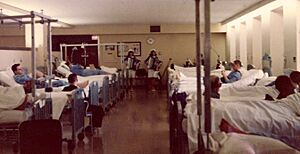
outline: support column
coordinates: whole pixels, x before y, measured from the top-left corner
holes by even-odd
[[[239,46],[240,58],[239,58],[243,65],[246,66],[247,64],[247,39],[246,24],[247,23],[243,22],[239,24]]]
[[[235,27],[235,43],[236,53],[236,57],[232,60],[239,59],[241,58],[240,53],[240,24],[236,24]]]
[[[261,16],[259,16],[254,18],[253,17],[252,24],[252,50],[253,64],[257,67],[255,68],[261,69],[262,67],[262,52],[263,54],[262,45],[262,29],[261,20]]]
[[[262,21],[261,19],[262,26],[261,24],[262,28],[262,52],[264,56],[265,53],[270,54],[270,26],[271,28],[270,21],[270,12],[265,12],[267,13],[262,14]]]
[[[229,54],[225,57],[227,58],[226,60],[228,61],[232,61],[236,59],[236,37],[235,28],[234,26],[228,25],[227,28],[227,38],[228,50]]]
[[[299,2],[298,0],[291,0],[288,2],[283,4],[283,23],[284,31],[283,29],[284,40],[284,51],[285,63],[284,67],[286,68],[297,69],[297,59],[298,61],[297,54],[297,45],[299,41],[297,41],[297,35],[299,35],[297,27],[298,6]]]
[[[297,30],[297,34],[296,32],[297,36],[297,40],[296,44],[297,42],[296,57],[296,61],[297,61],[296,65],[296,69],[299,70],[300,70],[300,32],[299,34],[300,30],[300,12],[298,11],[297,11],[297,21],[296,25],[298,26],[296,26]],[[298,1],[296,2],[297,10],[298,10],[300,9],[300,1]]]
[[[270,28],[269,26],[270,32],[270,55],[272,59],[272,69],[273,75],[279,75],[283,74],[284,62],[284,33],[283,29],[284,31],[283,25],[284,27],[283,21],[282,8],[278,8],[278,9],[271,11],[270,16]]]
[[[247,41],[246,39],[247,43],[246,41],[247,53],[247,63],[249,64],[253,64],[253,44],[254,36],[253,38],[255,30],[253,28],[253,18],[252,20],[251,18],[247,20],[246,23],[246,31],[247,35],[246,33]]]

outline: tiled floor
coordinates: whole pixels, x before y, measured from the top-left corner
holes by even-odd
[[[89,136],[85,138],[84,143],[78,143],[74,153],[81,154],[169,154],[169,137],[167,115],[166,92],[151,92],[147,93],[143,90],[137,90],[131,93],[131,96],[127,98],[124,102],[118,104],[104,119],[102,130],[93,136]],[[0,153],[13,153],[10,145],[0,145]],[[64,153],[68,153],[66,146],[64,143],[63,149]]]

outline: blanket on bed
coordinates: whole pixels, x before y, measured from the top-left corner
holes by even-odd
[[[238,100],[240,101],[232,100],[233,101],[212,100],[212,131],[219,131],[219,126],[222,119],[224,119],[232,125],[237,128],[243,131],[248,133],[257,134],[274,138],[279,139],[292,146],[300,149],[300,117],[298,116],[300,112],[300,106],[299,102],[300,98],[300,94],[295,94],[281,100],[273,102],[269,101],[261,100]],[[196,148],[197,142],[197,130],[199,126],[198,122],[197,109],[195,101],[194,103],[188,103],[185,109],[185,113],[187,117],[187,130],[190,147],[191,150]],[[200,125],[204,126],[204,122]]]
[[[25,98],[25,92],[23,86],[10,87],[6,87],[0,86],[0,110],[10,110],[15,108],[19,106],[24,102]]]

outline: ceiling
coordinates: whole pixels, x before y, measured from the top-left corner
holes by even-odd
[[[91,24],[183,24],[194,23],[195,14],[194,7],[195,4],[194,0],[1,0],[1,2],[17,7],[30,11],[32,10],[38,12],[42,9],[45,14],[66,23],[74,25]],[[213,23],[218,23],[257,3],[262,0],[215,0],[211,5],[212,16],[211,19]],[[4,9],[3,11],[4,15],[6,13]],[[203,3],[203,0],[200,1]]]

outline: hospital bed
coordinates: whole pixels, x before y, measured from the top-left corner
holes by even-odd
[[[268,139],[270,143],[279,142],[278,140],[282,141],[279,150],[293,150],[299,152],[293,148],[299,149],[299,142],[300,138],[299,134],[300,130],[299,108],[299,103],[300,94],[295,94],[285,99],[277,102],[277,103],[261,100],[246,100],[232,101],[212,100],[212,132],[220,132],[219,126],[223,118],[224,119],[235,127],[244,132],[247,133],[263,136],[274,138],[279,140]],[[170,133],[172,148],[177,147],[176,151],[183,151],[180,153],[194,152],[198,149],[197,144],[199,123],[197,112],[197,107],[195,101],[188,101],[186,108],[182,107],[182,98],[177,97],[178,95],[173,98],[170,110]],[[269,147],[267,148],[271,151],[276,152],[276,146],[273,150]],[[261,138],[257,136],[251,139],[253,143],[256,138]],[[202,121],[201,127],[204,128],[204,121]],[[283,149],[281,145],[285,145]],[[259,151],[263,149],[255,149]],[[187,142],[189,147],[187,149]],[[201,133],[205,136],[204,132]],[[182,118],[186,116],[186,119]]]
[[[247,100],[241,101],[229,101],[225,102],[213,100],[212,103],[212,131],[220,131],[219,126],[223,118],[225,120],[234,127],[244,132],[254,134],[270,137],[280,140],[293,147],[299,149],[300,145],[299,144],[300,134],[299,136],[300,128],[300,122],[298,110],[299,106],[297,103],[299,100],[299,94],[295,94],[287,98],[277,102],[271,102],[262,100],[260,101]],[[197,137],[193,135],[197,132],[198,122],[198,116],[196,115],[195,102],[187,105],[185,109],[185,113],[187,117],[187,132],[189,141],[192,145],[195,140],[197,143]]]
[[[47,119],[53,117],[54,119],[58,119],[65,104],[67,99],[66,96],[64,100],[60,99],[60,101],[56,101],[58,96],[54,94],[53,99],[54,101],[51,103],[45,100],[46,99],[41,99],[37,101],[32,105],[26,107],[25,110],[17,110],[5,109],[1,109],[0,114],[0,141],[2,142],[9,143],[13,143],[14,152],[18,149],[17,145],[18,131],[18,127],[21,122],[28,120],[32,120]]]
[[[84,77],[78,76],[78,80],[81,81],[87,81],[85,80],[93,81],[97,81],[100,87],[104,86],[101,84],[105,82],[104,79],[106,79],[107,76],[109,80],[109,90],[108,94],[109,94],[108,99],[105,99],[105,108],[107,112],[112,106],[114,106],[121,98],[119,97],[124,95],[122,90],[119,90],[117,89],[128,88],[119,84],[121,83],[127,83],[126,78],[124,82],[124,73],[123,71],[119,71],[115,68],[105,67],[107,66],[101,66],[101,70],[111,74],[101,75],[96,75]],[[72,73],[67,66],[63,63],[65,62],[61,62],[60,66],[58,66],[56,71],[60,73],[67,77],[68,75]],[[60,78],[58,79],[65,80],[64,78]],[[107,101],[111,103],[108,104]]]
[[[245,100],[260,101],[264,99],[265,94],[269,94],[275,98],[277,97],[278,93],[275,88],[269,87],[264,86],[274,81],[275,81],[276,77],[264,77],[259,71],[256,76],[254,70],[248,71],[248,74],[253,76],[252,79],[250,77],[246,77],[249,81],[244,82],[248,84],[241,85],[244,83],[240,82],[239,84],[232,84],[220,89],[221,99],[217,104],[224,104],[230,102],[234,100],[239,103]],[[197,128],[192,131],[194,132],[189,131],[189,127],[194,127],[199,122],[197,118],[198,117],[196,111],[194,111],[193,116],[195,116],[191,124],[190,115],[186,115],[188,120],[184,120],[184,125],[182,128],[182,123],[184,115],[184,107],[182,107],[183,102],[176,100],[170,101],[169,100],[170,112],[171,147],[179,147],[179,149],[175,149],[183,152],[187,151],[185,145],[187,140],[190,142],[196,142],[193,144],[189,144],[190,148],[190,152],[193,151],[194,152],[197,147]],[[196,102],[196,79],[192,77],[188,77],[184,76],[184,79],[171,80],[175,77],[174,72],[171,69],[168,81],[169,99],[172,93],[175,95],[184,92],[188,93],[188,100]],[[295,126],[294,123],[298,123],[297,117],[293,116],[286,119],[282,118],[279,121],[273,120],[274,116],[268,116],[267,120],[263,119],[258,116],[254,123],[258,123],[264,120],[264,122],[269,120],[277,124],[283,123],[288,120],[293,119],[295,120],[285,125],[285,129],[278,128],[276,133],[280,131],[283,132],[288,129],[287,125],[291,125]],[[295,146],[294,144],[298,142],[292,140],[299,137],[291,135],[286,143]],[[260,108],[261,103],[256,106],[254,106],[252,111],[260,110],[261,114],[269,115]],[[213,123],[213,131],[218,130],[218,126],[220,123],[220,118],[217,119],[218,122]],[[258,134],[276,138],[283,134],[278,135]],[[212,110],[213,115],[219,113],[219,117],[223,115],[218,111]],[[271,111],[275,110],[271,107],[267,107],[263,109],[267,111],[270,108]],[[254,114],[248,112],[245,117]],[[224,105],[218,108],[221,110],[224,109]],[[251,80],[251,84],[256,86],[248,86],[250,82]],[[212,71],[212,74],[216,72],[218,71]],[[193,109],[196,110],[196,104]],[[214,115],[212,121],[215,121]],[[263,132],[263,130],[259,130],[258,132]],[[239,113],[234,116],[238,117]],[[188,67],[189,71],[192,69]],[[276,115],[280,117],[283,115]],[[177,145],[171,145],[175,143]],[[297,125],[296,129],[299,127]],[[204,89],[204,86],[201,88]],[[190,137],[193,136],[193,139]],[[257,81],[257,79],[261,79]]]
[[[72,136],[68,143],[69,143],[68,147],[71,149],[73,148],[76,142],[76,136],[79,140],[83,140],[84,136],[83,129],[84,131],[84,118],[87,114],[86,113],[86,104],[83,102],[85,98],[84,93],[83,95],[84,90],[83,89],[77,90],[72,93],[68,92],[51,92],[52,103],[44,105],[41,108],[39,102],[36,103],[34,110],[30,110],[26,109],[24,111],[12,110],[8,110],[0,111],[0,121],[3,132],[7,132],[7,130],[11,130],[8,132],[15,132],[10,134],[16,136],[18,125],[20,123],[23,121],[33,119],[59,119],[67,102],[71,102],[72,109],[70,122],[72,129]],[[100,107],[99,100],[99,94],[101,91],[105,91],[105,88],[101,87],[99,92],[98,82],[92,82],[89,86],[87,95],[89,96],[88,98],[90,104],[96,106]],[[108,76],[103,84],[108,86]],[[102,97],[104,101],[108,97]],[[33,116],[32,117],[30,113],[33,112]],[[7,138],[7,134],[3,136]],[[103,101],[100,103],[105,103]],[[44,102],[40,104],[45,104]]]
[[[120,100],[119,96],[123,96],[123,91],[117,89],[121,89],[119,82],[123,81],[121,73],[123,72],[119,71],[118,71],[114,68],[110,68],[103,66],[102,65],[103,70],[113,74],[105,75],[97,75],[85,77],[78,76],[78,78],[79,82],[83,82],[89,80],[89,82],[93,82],[94,81],[98,83],[99,87],[100,88],[104,89],[100,91],[105,93],[98,93],[102,96],[100,96],[103,101],[104,106],[107,110],[108,111],[112,106],[112,104],[116,104],[118,100]],[[7,68],[0,71],[0,83],[5,86],[15,87],[20,85],[14,81],[13,76],[14,75],[10,68]],[[57,87],[53,88],[55,92],[59,92],[64,88],[62,87]],[[62,69],[62,67],[60,67],[62,72],[69,74],[71,74],[71,72],[65,69]],[[67,79],[66,78],[62,78],[56,77],[55,79],[63,80],[67,81]],[[39,94],[40,93],[44,91],[44,89],[38,89],[36,90]],[[88,86],[85,90],[86,93],[88,93]],[[109,92],[106,92],[106,88],[108,88]]]
[[[195,94],[197,89],[196,87],[197,85],[196,83],[197,81],[195,77],[193,77],[193,73],[195,76],[195,68],[186,68],[180,67],[175,65],[175,71],[171,69],[169,69],[168,74],[169,74],[168,83],[168,90],[169,98],[175,90],[178,92],[185,92],[191,95]],[[248,71],[243,69],[242,74],[242,79],[233,83],[225,84],[224,83],[220,89],[221,94],[223,90],[230,89],[236,89],[246,87],[250,85],[254,86],[257,82],[261,80],[268,79],[262,71],[263,70],[258,70],[254,69]],[[220,76],[221,72],[221,70],[212,70],[211,73],[213,75]],[[264,80],[267,82],[259,82],[260,86],[264,86],[262,85],[265,84],[269,81],[272,82],[274,78],[271,78],[271,81],[269,80]],[[201,87],[203,93],[204,91],[204,85],[202,80],[202,84]],[[191,76],[187,76],[183,73],[185,72],[189,72],[185,74],[189,74]],[[229,71],[226,72],[229,73]]]

